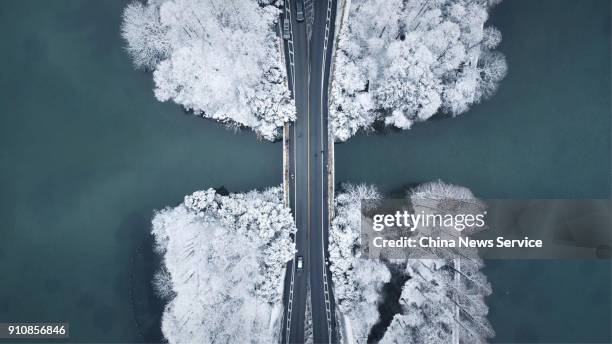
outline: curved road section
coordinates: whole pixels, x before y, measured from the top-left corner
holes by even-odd
[[[297,252],[293,260],[287,266],[283,299],[284,308],[281,343],[305,343],[304,327],[308,285],[311,293],[312,328],[314,343],[337,343],[336,323],[330,273],[327,267],[328,225],[328,193],[327,164],[328,120],[328,92],[336,9],[336,0],[313,0],[311,14],[315,16],[312,22],[310,41],[308,38],[306,24],[309,18],[304,21],[297,22],[297,0],[285,0],[285,12],[281,15],[281,24],[285,17],[290,21],[291,37],[285,41],[285,58],[289,80],[289,87],[294,96],[297,113],[297,121],[289,127],[289,201],[298,230],[295,237]],[[302,257],[303,267],[299,270],[295,267],[298,257]],[[306,3],[304,7],[310,9],[311,4]]]

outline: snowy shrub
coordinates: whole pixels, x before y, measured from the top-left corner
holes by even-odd
[[[380,292],[383,284],[389,281],[390,273],[387,267],[379,261],[361,257],[360,250],[361,242],[360,237],[361,199],[374,200],[381,198],[378,192],[373,186],[345,184],[342,192],[335,197],[335,211],[329,234],[329,244],[330,268],[334,289],[334,295],[337,301],[336,305],[342,313],[351,323],[353,339],[358,343],[366,343],[370,328],[375,324],[379,317],[377,306]]]
[[[175,295],[173,289],[172,283],[171,276],[165,266],[164,266],[155,273],[153,280],[153,286],[159,297],[163,299],[172,299]]]
[[[170,343],[243,343],[247,337],[253,343],[268,343],[273,341],[274,336],[269,327],[274,305],[281,301],[283,277],[286,262],[293,258],[295,247],[290,235],[296,231],[290,211],[282,205],[282,189],[278,187],[261,192],[255,191],[243,194],[218,195],[213,190],[199,191],[186,197],[184,203],[174,208],[166,208],[156,213],[153,222],[153,233],[159,252],[163,253],[163,267],[154,280],[154,285],[160,294],[170,299],[165,309],[162,320],[162,332]]]
[[[466,112],[472,105],[493,94],[506,73],[507,68],[504,56],[494,50],[501,41],[501,34],[497,29],[485,26],[489,10],[500,1],[480,0],[351,0],[349,14],[340,32],[331,92],[330,125],[336,140],[344,141],[354,134],[361,128],[368,129],[377,119],[401,129],[409,129],[413,123],[426,120],[438,112],[448,113],[454,116]]]
[[[123,14],[123,24],[121,30],[122,35],[129,43],[127,49],[134,62],[137,67],[152,70],[162,60],[168,57],[170,49],[170,43],[167,36],[167,28],[160,22],[159,7],[150,5],[146,6],[139,2],[133,2],[127,6]]]
[[[244,126],[252,128],[261,137],[271,140],[275,139],[284,123],[295,119],[295,109],[286,84],[286,71],[279,58],[279,49],[274,27],[279,10],[268,1],[243,0],[149,0],[145,6],[137,1],[127,6],[123,16],[122,34],[128,44],[128,50],[136,66],[153,70],[156,98],[161,101],[172,100],[198,115],[218,120],[231,126]]]

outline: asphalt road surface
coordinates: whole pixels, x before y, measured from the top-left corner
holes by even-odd
[[[284,306],[282,337],[282,343],[304,343],[304,325],[308,283],[311,291],[312,329],[315,343],[337,343],[335,314],[330,275],[326,265],[327,257],[328,222],[327,165],[327,152],[328,132],[327,127],[329,78],[336,11],[336,0],[314,0],[314,21],[311,29],[312,37],[308,40],[306,32],[306,21],[297,23],[295,0],[287,0],[284,14],[291,22],[291,38],[285,42],[285,54],[289,79],[289,86],[294,96],[297,112],[297,120],[290,128],[289,146],[290,154],[290,186],[289,190],[290,202],[298,230],[295,237],[297,252],[294,260],[288,264],[283,298]],[[298,272],[294,264],[299,256],[303,256],[303,268]]]

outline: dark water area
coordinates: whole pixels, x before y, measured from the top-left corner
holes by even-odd
[[[374,183],[390,197],[402,197],[409,186],[437,179],[468,187],[480,198],[609,198],[611,193],[611,173],[610,0],[504,0],[492,13],[490,23],[501,31],[503,38],[500,48],[507,58],[509,72],[495,96],[455,119],[440,116],[434,120],[416,125],[406,133],[388,130],[381,134],[364,134],[336,146],[336,178],[337,182]],[[490,308],[489,318],[497,334],[492,342],[505,343],[611,343],[611,266],[609,262],[583,261],[487,261],[484,271],[493,287],[493,294],[486,300]]]
[[[378,305],[378,310],[380,314],[380,318],[370,331],[367,341],[369,343],[375,343],[382,339],[387,328],[391,323],[394,316],[402,311],[399,300],[402,292],[402,287],[409,278],[404,272],[405,266],[401,265],[389,265],[391,276],[389,282],[385,283],[382,289],[381,294],[382,302]]]
[[[180,203],[184,195],[203,188],[224,186],[232,192],[281,184],[281,144],[258,142],[253,132],[243,131],[235,134],[217,123],[186,114],[176,105],[159,103],[154,99],[152,75],[134,70],[119,33],[120,15],[128,0],[51,0],[4,0],[0,5],[0,34],[2,43],[0,82],[0,302],[0,322],[69,321],[72,342],[157,342],[161,340],[159,320],[164,306],[152,291],[151,280],[159,259],[152,251],[150,221],[154,210]]]
[[[178,106],[154,100],[152,75],[134,70],[119,35],[120,15],[128,0],[89,1],[85,0],[3,0],[0,9],[0,35],[4,46],[0,55],[0,211],[0,322],[37,321],[70,322],[72,342],[158,342],[161,338],[159,323],[163,305],[153,292],[150,281],[159,261],[152,251],[150,220],[154,210],[180,203],[184,195],[203,188],[224,186],[232,192],[277,185],[281,182],[281,144],[261,142],[249,131],[233,133],[217,123],[185,114]],[[457,119],[437,119],[406,131],[356,137],[336,147],[336,180],[374,183],[386,192],[401,190],[412,184],[438,179],[470,187],[478,197],[610,198],[610,2],[606,0],[505,0],[494,12],[490,21],[504,34],[501,49],[508,59],[509,73],[495,96]],[[572,262],[489,261],[485,271],[495,290],[488,300],[491,321],[497,333],[494,342],[610,342],[610,263]]]

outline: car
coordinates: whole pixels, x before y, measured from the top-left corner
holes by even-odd
[[[296,19],[299,23],[300,22],[304,21],[304,5],[303,0],[297,0],[296,3]]]
[[[290,39],[290,23],[288,18],[285,18],[283,22],[283,38],[287,40]]]
[[[303,269],[303,256],[298,256],[297,259],[296,267],[297,271],[302,271]]]
[[[291,180],[294,180],[295,179],[295,175],[293,174],[291,174]]]

